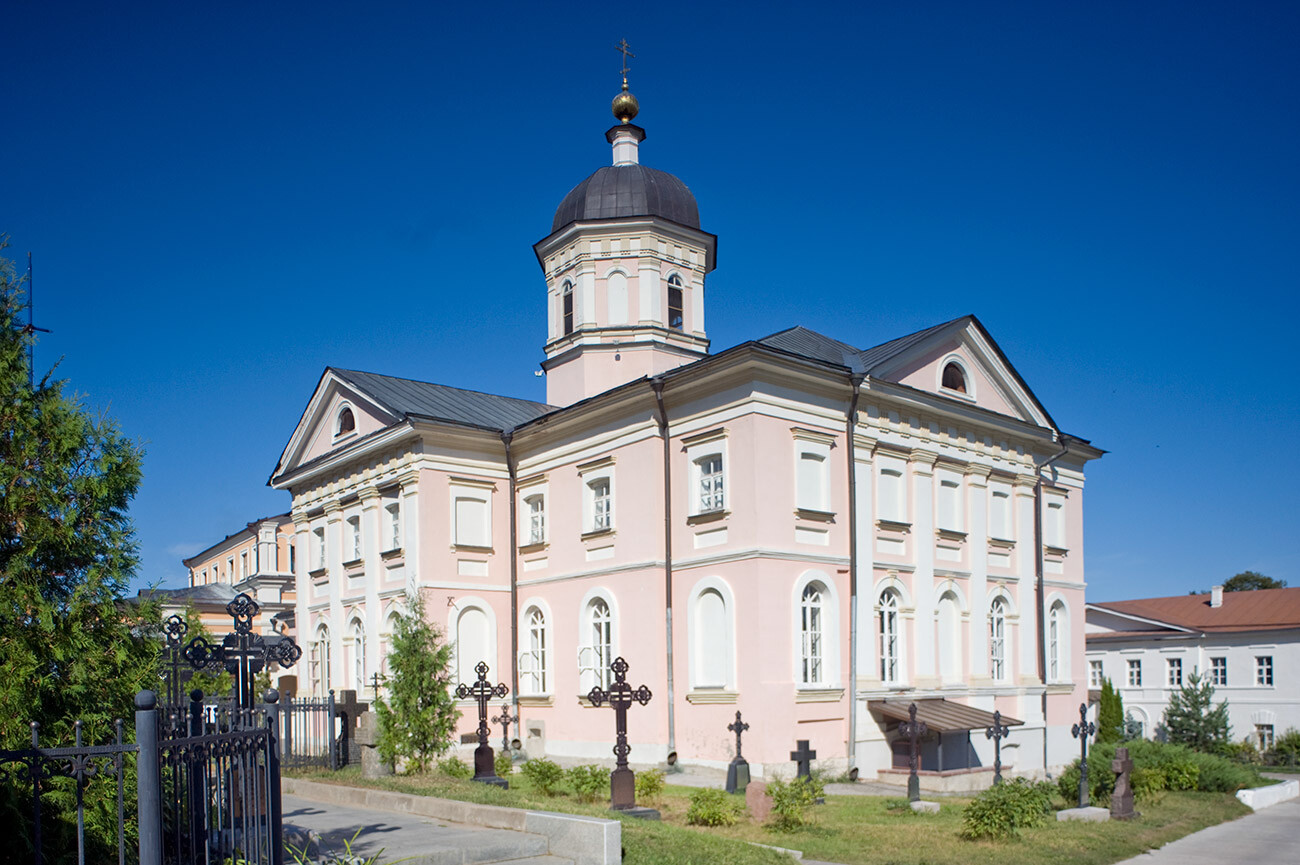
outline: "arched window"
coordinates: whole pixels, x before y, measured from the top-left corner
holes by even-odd
[[[582,692],[586,693],[593,687],[607,688],[612,678],[610,668],[614,658],[614,621],[609,605],[603,598],[597,597],[589,601],[584,611],[583,628],[583,642],[579,652],[580,679]]]
[[[683,284],[680,276],[673,274],[668,279],[668,315],[667,324],[671,329],[684,330],[683,301]]]
[[[967,388],[966,377],[960,366],[954,362],[950,362],[943,368],[942,379],[942,387],[962,393],[967,393]]]
[[[898,594],[891,590],[887,590],[881,596],[878,617],[878,625],[880,645],[880,676],[883,683],[894,684],[899,681],[900,653],[900,625],[898,611]]]
[[[322,623],[316,631],[316,637],[311,647],[312,685],[314,694],[321,697],[326,696],[331,684],[330,649],[330,635],[328,626]]]
[[[690,625],[692,630],[692,656],[693,688],[725,688],[730,684],[732,663],[732,634],[726,599],[718,589],[710,587],[699,591],[694,601]]]
[[[938,607],[938,642],[940,675],[944,683],[960,682],[962,675],[961,650],[961,633],[958,601],[952,592],[948,592],[940,599]]]
[[[491,651],[490,640],[490,625],[486,611],[478,606],[467,606],[458,613],[456,621],[456,657],[457,683],[471,684],[477,680],[476,665],[480,662],[486,662],[491,668],[495,668],[495,659]]]
[[[348,407],[343,407],[337,416],[336,427],[336,435],[340,436],[355,431],[355,418],[352,410]]]
[[[1067,634],[1066,625],[1066,611],[1063,603],[1058,601],[1052,604],[1049,613],[1048,636],[1048,676],[1049,682],[1058,682],[1068,679],[1068,665],[1066,661]]]
[[[990,606],[989,627],[990,671],[992,678],[998,682],[1006,679],[1006,636],[1005,603],[1002,598],[995,598]]]
[[[628,297],[627,276],[621,272],[616,271],[609,274],[606,280],[608,325],[622,325],[628,322]]]
[[[536,606],[531,606],[525,611],[526,631],[526,647],[522,654],[520,665],[521,689],[526,695],[538,695],[549,693],[551,686],[547,655],[549,643],[547,624],[543,610]]]
[[[351,625],[352,658],[351,683],[353,688],[360,694],[364,691],[366,684],[366,638],[363,623],[358,619],[354,619]]]
[[[801,683],[807,685],[820,684],[824,682],[825,627],[823,603],[824,588],[819,582],[811,582],[803,590],[800,609],[801,633]]]
[[[574,309],[573,286],[571,281],[566,280],[563,284],[561,295],[562,295],[562,323],[563,325],[562,334],[567,335],[572,333],[574,329]]]

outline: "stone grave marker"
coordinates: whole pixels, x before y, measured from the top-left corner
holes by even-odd
[[[360,757],[362,776],[366,778],[374,778],[393,774],[393,767],[383,762],[377,749],[378,735],[378,718],[375,712],[365,712],[361,717],[355,739],[360,749]]]
[[[1110,801],[1110,814],[1112,818],[1124,820],[1131,819],[1138,815],[1134,808],[1134,799],[1131,781],[1131,773],[1134,765],[1129,756],[1129,750],[1125,747],[1116,748],[1116,752],[1111,768],[1116,774],[1114,789]]]
[[[752,819],[757,823],[765,823],[770,815],[773,807],[772,798],[768,795],[766,782],[752,780],[745,789],[745,801]]]

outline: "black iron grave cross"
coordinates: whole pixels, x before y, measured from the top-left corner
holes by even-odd
[[[993,725],[986,729],[986,737],[991,739],[995,742],[994,785],[1002,783],[1000,750],[1001,740],[1009,735],[1009,727],[1002,724],[1000,711],[994,711]]]
[[[736,743],[736,753],[728,768],[725,788],[727,793],[733,793],[745,790],[750,780],[750,773],[748,764],[742,755],[742,732],[749,729],[749,724],[742,721],[741,712],[737,710],[735,722],[728,725],[727,729],[735,733]]]
[[[1080,763],[1081,775],[1079,785],[1078,808],[1084,808],[1089,806],[1088,766],[1087,757],[1088,737],[1096,733],[1096,724],[1087,720],[1087,703],[1080,703],[1080,722],[1072,725],[1072,735],[1080,740],[1081,746],[1081,754]]]
[[[184,640],[189,627],[180,615],[171,615],[164,621],[163,628],[165,640],[165,646],[163,654],[167,681],[166,699],[169,706],[175,707],[181,704],[180,662],[183,656]]]
[[[509,732],[511,724],[518,724],[519,719],[517,715],[510,715],[510,703],[503,703],[501,707],[501,711],[500,715],[491,718],[492,723],[496,723],[501,725],[503,729],[502,747],[504,752],[510,751]]]
[[[479,720],[478,731],[479,744],[475,751],[475,773],[473,780],[507,788],[509,783],[495,774],[494,751],[488,743],[489,731],[487,712],[487,705],[492,698],[504,698],[510,690],[503,682],[493,686],[487,681],[488,665],[481,660],[475,667],[478,678],[472,686],[463,683],[457,686],[455,694],[460,699],[473,698],[477,703]]]
[[[797,762],[797,777],[802,778],[811,778],[810,766],[810,762],[817,758],[817,751],[809,749],[809,740],[797,740],[797,750],[790,752],[790,759]]]
[[[248,711],[256,707],[257,701],[254,694],[255,678],[269,663],[276,663],[285,668],[290,667],[301,658],[302,650],[291,637],[281,636],[274,645],[268,646],[261,635],[254,634],[252,623],[259,611],[259,606],[247,593],[240,593],[226,605],[226,610],[233,620],[234,631],[226,635],[219,645],[213,645],[202,637],[196,637],[184,648],[184,657],[195,670],[202,670],[222,667],[236,678],[235,694],[239,707]]]
[[[909,707],[909,720],[899,724],[899,733],[910,740],[908,791],[909,802],[915,802],[920,800],[918,768],[918,744],[920,737],[928,733],[928,725],[923,721],[917,721],[917,706],[914,701]]]
[[[613,749],[617,761],[615,770],[611,774],[611,809],[616,810],[629,810],[635,808],[635,775],[628,767],[627,759],[630,749],[627,743],[627,710],[634,701],[646,706],[652,697],[651,692],[644,684],[634,690],[626,681],[626,675],[629,669],[627,662],[620,656],[614,660],[610,668],[616,677],[607,690],[594,685],[587,697],[595,707],[608,702],[615,711],[616,719],[616,743]]]

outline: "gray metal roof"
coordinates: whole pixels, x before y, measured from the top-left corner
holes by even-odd
[[[143,599],[157,600],[164,603],[209,602],[224,604],[233,599],[237,594],[232,585],[224,583],[210,583],[197,586],[192,586],[176,589],[147,589],[139,590],[137,598]]]
[[[696,229],[700,228],[698,206],[695,197],[681,180],[670,174],[638,164],[603,167],[581,182],[566,195],[556,212],[552,228],[554,232],[575,221],[644,216],[656,216]]]
[[[801,326],[788,329],[758,340],[761,344],[802,356],[845,367],[855,372],[870,374],[874,369],[890,359],[936,333],[957,323],[973,320],[973,316],[963,316],[890,341],[866,350],[860,350],[840,341]]]
[[[331,368],[334,373],[399,416],[416,416],[504,431],[557,409],[543,403],[366,372]]]

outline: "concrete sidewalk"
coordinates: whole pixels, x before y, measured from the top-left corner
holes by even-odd
[[[422,816],[320,803],[301,797],[287,794],[282,797],[286,842],[300,848],[293,827],[310,830],[321,839],[326,850],[343,853],[346,841],[351,841],[352,852],[367,858],[381,852],[380,863],[394,863],[400,860],[419,865],[460,865],[509,861],[518,865],[561,865],[572,860],[548,856],[548,839],[529,833],[457,824]],[[350,840],[359,831],[355,841]]]
[[[1300,863],[1300,800],[1291,800],[1264,809],[1229,822],[1210,827],[1172,842],[1163,847],[1124,861],[1116,865],[1221,865],[1225,863],[1254,862],[1276,865],[1283,863]]]

